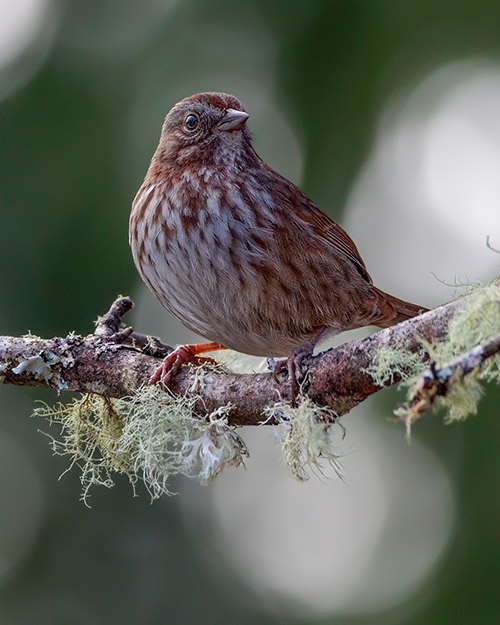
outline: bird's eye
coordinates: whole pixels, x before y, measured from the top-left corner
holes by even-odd
[[[184,122],[185,127],[189,130],[194,130],[197,126],[199,122],[198,117],[197,115],[193,114],[189,114],[186,118]]]

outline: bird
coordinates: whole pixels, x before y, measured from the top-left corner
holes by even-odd
[[[302,365],[320,340],[341,332],[370,325],[385,328],[426,311],[424,307],[396,298],[375,287],[355,244],[344,229],[323,211],[294,184],[268,166],[255,151],[247,124],[249,116],[239,99],[226,93],[206,92],[190,96],[176,103],[164,118],[159,142],[144,180],[133,201],[129,224],[129,240],[135,265],[142,279],[164,307],[191,330],[207,339],[207,343],[180,345],[168,354],[151,378],[149,383],[169,387],[175,374],[187,362],[202,364],[211,360],[200,354],[227,348],[246,354],[273,358],[275,379],[288,372],[292,400],[296,398]]]

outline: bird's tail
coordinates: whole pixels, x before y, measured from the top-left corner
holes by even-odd
[[[413,317],[424,312],[427,312],[427,308],[399,299],[378,289],[376,289],[380,314],[372,323],[381,328],[386,328]]]

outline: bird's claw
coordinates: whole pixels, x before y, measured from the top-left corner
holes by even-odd
[[[159,382],[164,389],[169,389],[173,378],[183,365],[188,364],[202,365],[203,364],[216,364],[215,360],[211,358],[198,356],[192,349],[191,345],[180,345],[164,358],[162,362],[149,379],[149,385],[153,385]]]
[[[273,377],[276,383],[279,383],[278,375],[283,372],[287,371],[290,388],[290,396],[293,404],[295,404],[299,389],[299,385],[305,376],[304,367],[304,360],[308,358],[312,355],[314,349],[314,345],[312,341],[306,341],[305,343],[294,350],[288,359],[275,361],[273,368]]]

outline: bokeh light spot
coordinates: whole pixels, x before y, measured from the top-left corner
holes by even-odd
[[[326,480],[313,476],[305,485],[294,482],[280,464],[278,446],[267,428],[245,428],[242,433],[251,451],[247,471],[225,471],[209,489],[214,526],[213,549],[229,562],[240,578],[260,596],[264,603],[279,611],[307,616],[334,614],[363,614],[386,610],[399,605],[422,586],[445,548],[452,531],[454,515],[452,489],[445,471],[436,457],[416,441],[408,448],[400,429],[375,421],[372,414],[368,417],[363,405],[343,420],[348,429],[347,442],[339,443],[346,451],[353,445],[357,447],[343,458],[345,482],[339,480],[328,470]],[[188,513],[207,516],[206,505],[196,508],[186,501]],[[197,498],[198,493],[188,493]]]
[[[0,0],[0,100],[4,99],[21,86],[26,83],[47,58],[51,43],[55,34],[58,14],[52,0],[17,0],[13,2],[6,0]]]
[[[489,235],[493,246],[500,247],[500,120],[500,67],[481,61],[468,61],[448,65],[433,72],[408,94],[395,100],[385,113],[372,151],[355,184],[348,202],[345,221],[347,228],[357,243],[377,286],[404,298],[432,306],[454,298],[455,290],[441,281],[452,285],[492,279],[498,270],[498,256],[486,247],[486,239]]]

